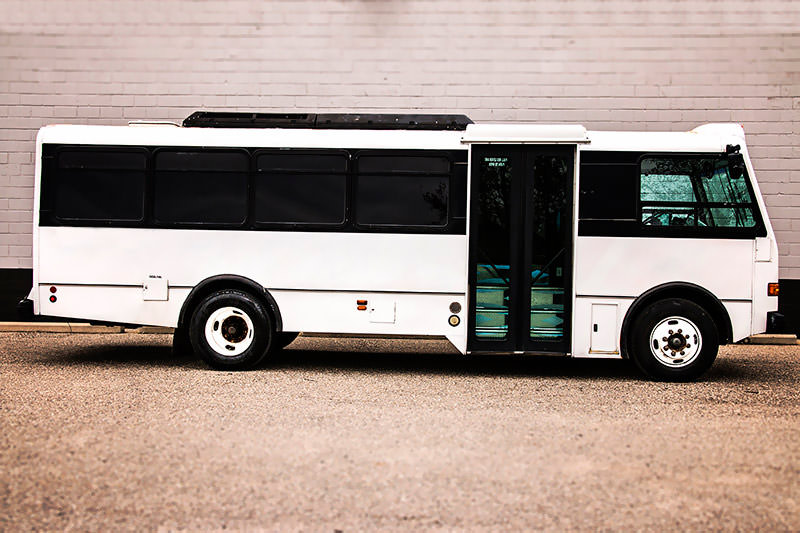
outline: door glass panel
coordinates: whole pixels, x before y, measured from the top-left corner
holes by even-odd
[[[479,161],[479,184],[477,208],[476,285],[475,334],[478,339],[489,340],[505,340],[509,334],[509,309],[511,286],[510,219],[512,171],[510,158],[497,154],[481,157]]]
[[[565,280],[568,274],[567,251],[570,205],[568,194],[570,181],[570,159],[562,155],[536,155],[530,168],[533,172],[529,204],[527,208],[532,226],[530,241],[531,260],[528,266],[530,278],[530,318],[529,337],[533,340],[560,340],[564,337],[565,313]]]

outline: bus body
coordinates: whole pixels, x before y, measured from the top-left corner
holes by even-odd
[[[406,126],[339,117],[340,124],[282,124],[279,120],[242,128],[241,115],[220,114],[223,118],[210,124],[158,125],[43,127],[37,138],[33,239],[34,283],[29,299],[34,314],[104,322],[175,327],[177,337],[216,368],[250,367],[299,332],[444,336],[462,353],[553,353],[581,357],[632,358],[646,374],[663,379],[694,379],[713,363],[717,344],[734,342],[768,329],[768,320],[776,320],[777,299],[767,286],[778,279],[778,249],[739,125],[705,125],[687,133],[587,132],[582,126],[454,123],[417,117]]]

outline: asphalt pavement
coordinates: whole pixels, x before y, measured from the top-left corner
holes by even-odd
[[[725,346],[710,374],[700,383],[659,383],[642,380],[632,366],[624,361],[591,361],[560,358],[468,357],[457,355],[445,341],[299,338],[276,360],[250,372],[213,372],[191,358],[172,356],[169,335],[0,333],[0,530],[265,530],[269,531],[462,530],[800,530],[800,346]]]

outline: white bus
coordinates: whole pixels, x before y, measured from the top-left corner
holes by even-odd
[[[720,344],[735,342],[777,325],[778,250],[739,125],[708,124],[685,133],[587,131],[578,125],[475,124],[461,115],[403,115],[261,114],[197,112],[181,124],[135,124],[120,127],[58,125],[41,128],[37,138],[33,247],[33,289],[20,308],[34,314],[100,322],[175,327],[175,346],[186,346],[215,369],[252,368],[300,333],[445,336],[462,354],[561,354],[574,357],[630,358],[648,377],[667,380],[696,379],[712,365]]]

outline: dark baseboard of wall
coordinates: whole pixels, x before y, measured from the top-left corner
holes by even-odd
[[[16,308],[18,302],[27,296],[32,286],[32,269],[0,269],[0,321],[19,321]],[[800,335],[800,279],[780,279],[779,311],[786,317],[786,332]]]
[[[26,298],[30,291],[32,286],[32,269],[0,269],[0,321],[18,321],[16,306],[21,299]]]

